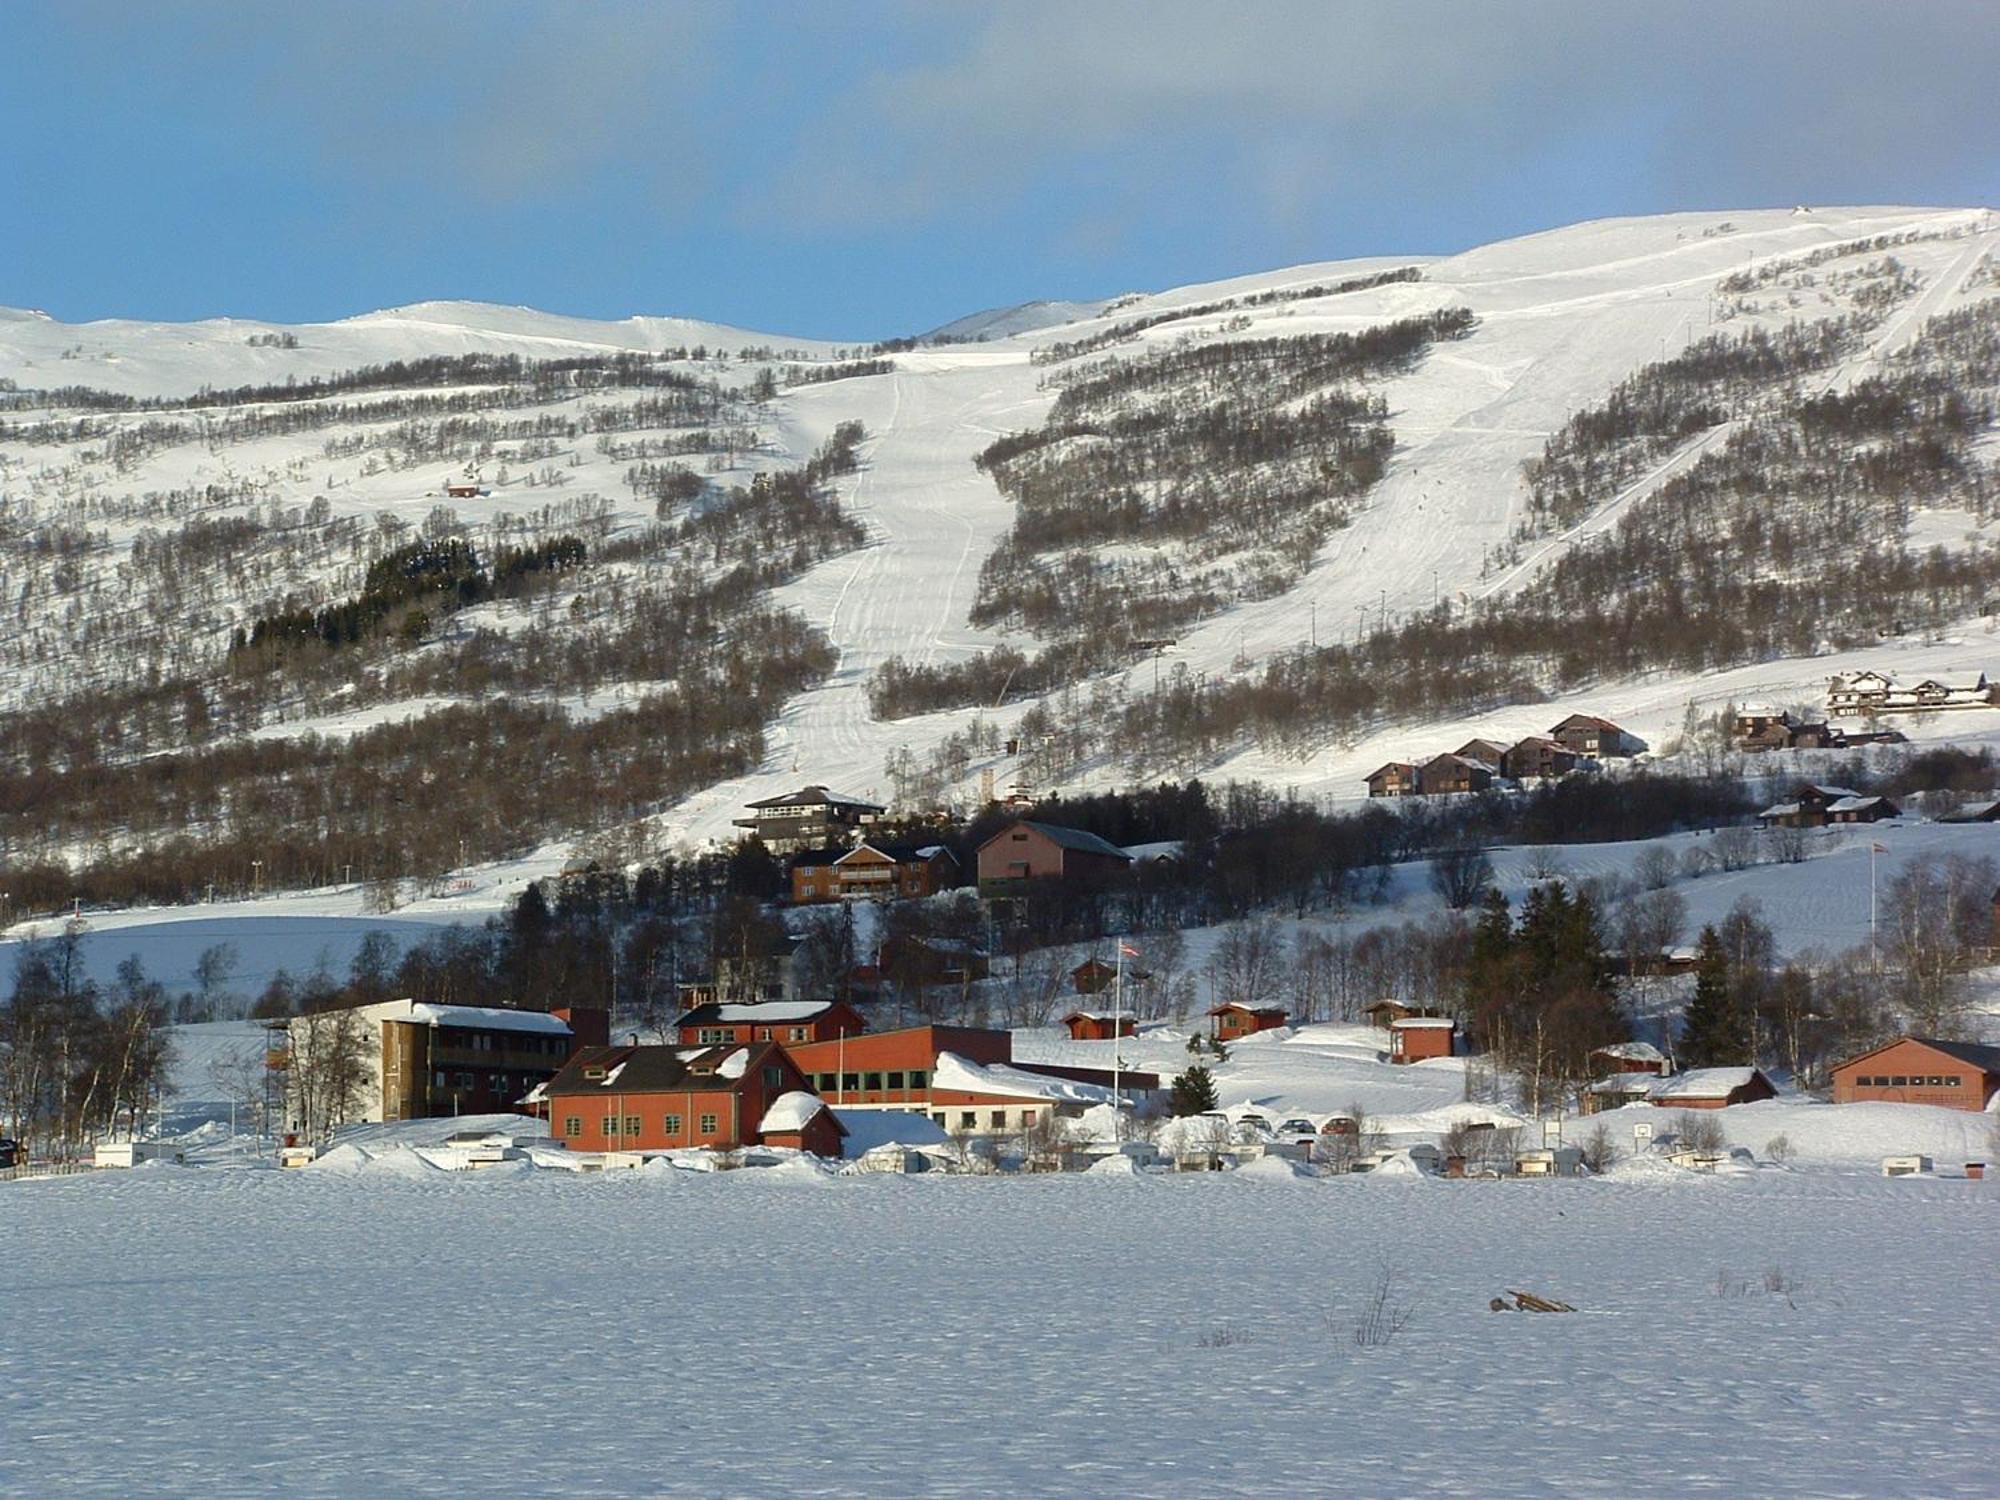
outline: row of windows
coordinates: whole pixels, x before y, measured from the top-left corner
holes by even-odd
[[[839,1074],[830,1072],[811,1075],[809,1080],[820,1095],[840,1093],[922,1090],[928,1088],[928,1071],[921,1069],[914,1070]]]
[[[727,1026],[697,1028],[697,1044],[706,1046],[726,1044],[736,1040],[736,1028]],[[781,1040],[795,1042],[805,1042],[809,1040],[809,1029],[800,1025],[788,1028],[779,1028],[787,1033]],[[772,1027],[755,1027],[755,1041],[777,1041]]]
[[[572,1038],[554,1034],[530,1033],[512,1033],[498,1034],[442,1027],[438,1044],[443,1048],[461,1051],[501,1051],[537,1053],[559,1056],[567,1055]]]
[[[600,1122],[601,1134],[607,1138],[635,1138],[643,1134],[643,1116],[623,1116],[621,1129],[621,1116],[607,1114]],[[570,1139],[580,1138],[585,1131],[582,1117],[573,1115],[563,1118],[563,1136]],[[718,1116],[710,1112],[698,1116],[698,1135],[712,1136],[718,1133]],[[681,1135],[683,1116],[671,1113],[663,1116],[663,1132],[670,1138]]]
[[[1856,1083],[1858,1087],[1960,1087],[1962,1083],[1961,1075],[1878,1075],[1857,1077]]]
[[[974,1110],[957,1111],[957,1127],[969,1130],[978,1130],[978,1112]],[[1003,1108],[989,1111],[989,1128],[997,1130],[1006,1128],[1006,1112]],[[934,1111],[931,1117],[934,1123],[942,1127],[951,1128],[950,1111]],[[1037,1112],[1031,1109],[1025,1109],[1020,1112],[1020,1124],[1025,1127],[1033,1123]]]

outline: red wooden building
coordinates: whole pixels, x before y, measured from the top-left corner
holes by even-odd
[[[1289,1018],[1287,1010],[1277,1006],[1250,1006],[1232,1002],[1212,1008],[1207,1014],[1211,1021],[1211,1032],[1215,1039],[1226,1042],[1267,1030],[1286,1026]]]
[[[1929,1105],[1976,1112],[1985,1109],[2000,1089],[2000,1047],[1907,1035],[1835,1065],[1832,1071],[1834,1103],[1885,1102]]]
[[[1449,1018],[1406,1016],[1389,1022],[1390,1043],[1389,1062],[1397,1064],[1406,1064],[1453,1055],[1457,1024]]]
[[[773,1104],[786,1094],[811,1091],[809,1082],[781,1047],[771,1042],[695,1049],[648,1044],[584,1048],[544,1087],[553,1139],[567,1149],[639,1151],[702,1147],[724,1150],[762,1143],[762,1124]],[[831,1156],[839,1155],[839,1129],[832,1116],[823,1113],[797,1126],[804,1149]]]
[[[1062,1022],[1068,1029],[1072,1040],[1085,1041],[1111,1040],[1119,1036],[1133,1036],[1136,1032],[1136,1018],[1128,1014],[1114,1014],[1077,1010],[1063,1017]]]
[[[800,1044],[857,1034],[867,1029],[866,1019],[849,1004],[839,1000],[779,1001],[742,1003],[710,1002],[697,1005],[682,1014],[674,1023],[680,1044],[685,1047],[718,1045],[726,1043],[780,1042],[790,1048]]]
[[[1575,755],[1602,758],[1628,757],[1646,750],[1645,743],[1613,722],[1598,716],[1578,713],[1570,715],[1549,730],[1549,737]]]

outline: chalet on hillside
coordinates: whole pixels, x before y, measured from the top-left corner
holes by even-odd
[[[1392,1064],[1407,1064],[1434,1058],[1452,1057],[1457,1030],[1456,1023],[1448,1018],[1407,1016],[1390,1021],[1388,1058]]]
[[[2000,706],[2000,688],[1990,683],[1983,672],[1968,680],[1951,681],[1935,678],[1926,679],[1912,687],[1901,687],[1880,672],[1866,671],[1829,679],[1828,710],[1832,716],[1866,716],[1989,708]]]
[[[1462,758],[1478,762],[1499,773],[1502,769],[1507,747],[1486,739],[1474,738],[1452,753]]]
[[[1647,749],[1646,743],[1606,718],[1580,713],[1571,715],[1550,729],[1548,736],[1574,754],[1602,759],[1630,757]]]
[[[1878,1102],[1928,1105],[1974,1112],[1985,1110],[2000,1090],[2000,1047],[1915,1036],[1905,1036],[1834,1065],[1832,1072],[1835,1104]]]
[[[592,1047],[581,1050],[544,1089],[554,1141],[568,1149],[583,1151],[642,1151],[702,1147],[723,1150],[764,1143],[763,1126],[774,1104],[788,1094],[812,1091],[803,1074],[781,1046],[771,1043],[691,1049],[652,1045]],[[775,1126],[807,1150],[836,1158],[840,1153],[838,1123],[821,1111],[803,1120],[780,1119]]]
[[[1396,1020],[1419,1014],[1417,1009],[1393,998],[1383,998],[1363,1008],[1362,1013],[1374,1028],[1385,1030]]]
[[[856,832],[875,821],[884,811],[884,807],[830,791],[823,785],[811,785],[790,793],[747,804],[751,817],[735,819],[732,824],[760,840],[773,854],[788,855],[828,846],[846,846]]]
[[[1252,1006],[1231,1002],[1213,1008],[1207,1012],[1211,1022],[1211,1032],[1215,1039],[1226,1042],[1285,1026],[1290,1018],[1286,1009],[1278,1006]]]
[[[1094,834],[1082,830],[1022,819],[1005,827],[982,844],[977,852],[978,881],[982,890],[1014,888],[1034,879],[1056,879],[1086,885],[1105,885],[1123,876],[1131,867],[1131,858],[1125,851]]]
[[[1737,709],[1731,724],[1731,740],[1738,748],[1751,753],[1793,749],[1818,749],[1839,746],[1845,742],[1845,734],[1823,722],[1808,721],[1766,705],[1747,704]]]
[[[1941,817],[1937,821],[1948,824],[2000,823],[2000,800],[1987,799],[1966,804]]]
[[[1063,1017],[1061,1022],[1068,1030],[1073,1041],[1100,1041],[1136,1035],[1136,1018],[1130,1014],[1075,1010]]]
[[[1390,762],[1365,777],[1369,797],[1373,798],[1417,795],[1420,791],[1420,778],[1417,765],[1406,762]]]
[[[1502,761],[1501,773],[1510,779],[1519,781],[1560,777],[1576,770],[1579,756],[1550,737],[1530,736],[1519,741],[1506,751]]]
[[[1649,1075],[1656,1077],[1667,1074],[1669,1063],[1665,1055],[1650,1043],[1627,1041],[1598,1048],[1588,1054],[1588,1060],[1594,1066],[1601,1066],[1608,1073]]]
[[[1843,823],[1870,823],[1900,816],[1900,809],[1888,797],[1866,796],[1846,788],[1816,784],[1802,784],[1788,801],[1771,806],[1758,814],[1758,821],[1768,827],[1814,828]]]
[[[801,905],[847,900],[922,899],[958,884],[958,859],[943,845],[915,845],[867,839],[851,849],[827,848],[797,855],[790,870],[793,903]]]
[[[840,999],[741,1003],[708,1002],[685,1011],[673,1024],[682,1046],[709,1046],[730,1043],[777,1042],[787,1046],[857,1034],[868,1029],[864,1016]]]
[[[1494,769],[1479,761],[1466,758],[1454,753],[1444,753],[1423,764],[1420,773],[1420,786],[1425,795],[1480,792],[1491,787],[1494,777]]]

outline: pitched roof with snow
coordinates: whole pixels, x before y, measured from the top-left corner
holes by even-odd
[[[1696,1069],[1658,1080],[1649,1093],[1650,1099],[1701,1099],[1722,1098],[1735,1091],[1750,1085],[1760,1074],[1756,1067],[1741,1066]]]
[[[876,812],[884,811],[884,807],[860,799],[832,792],[823,785],[814,784],[794,792],[751,802],[745,805],[754,810],[783,807],[841,806]]]
[[[1427,1029],[1456,1029],[1456,1021],[1446,1018],[1409,1016],[1393,1019],[1390,1023],[1390,1030]]]
[[[1079,828],[1067,828],[1053,822],[1029,822],[1023,817],[1019,828],[1031,828],[1046,838],[1051,838],[1068,850],[1075,850],[1080,854],[1107,854],[1119,860],[1130,860],[1132,856],[1105,838],[1100,838]]]
[[[950,1090],[1001,1097],[1088,1104],[1109,1103],[1113,1097],[1111,1088],[1067,1079],[1025,1072],[1003,1064],[978,1064],[946,1050],[937,1055],[931,1076],[932,1090]]]
[[[1650,1063],[1664,1063],[1667,1059],[1661,1051],[1650,1043],[1638,1041],[1626,1041],[1594,1049],[1590,1055],[1594,1057],[1602,1056],[1622,1060]]]
[[[493,1007],[477,1007],[409,1001],[408,1019],[440,1027],[528,1032],[555,1035],[572,1035],[572,1028],[558,1017],[542,1012]]]
[[[771,1001],[748,1003],[708,1002],[686,1011],[674,1023],[676,1027],[696,1026],[706,1024],[771,1024],[796,1023],[821,1017],[840,1002],[833,1000]]]
[[[780,1095],[770,1104],[757,1128],[760,1134],[796,1132],[805,1128],[813,1118],[827,1109],[824,1103],[817,1095],[795,1090]],[[833,1123],[845,1135],[845,1130],[836,1116]]]
[[[732,1091],[740,1087],[752,1064],[764,1061],[777,1051],[773,1043],[690,1048],[656,1045],[589,1047],[580,1050],[543,1088],[547,1097],[602,1093],[608,1090],[634,1094],[654,1092]]]

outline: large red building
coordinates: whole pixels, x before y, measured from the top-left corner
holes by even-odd
[[[773,1106],[787,1095],[812,1092],[809,1083],[779,1045],[768,1042],[692,1049],[650,1044],[583,1048],[544,1088],[553,1140],[568,1149],[586,1151],[644,1151],[702,1147],[723,1150],[765,1143],[765,1122]],[[840,1128],[831,1115],[821,1109],[782,1119],[784,1141],[820,1155],[839,1156]]]
[[[1922,1104],[1969,1111],[1982,1111],[2000,1090],[2000,1047],[1913,1036],[1905,1036],[1835,1065],[1832,1071],[1835,1103],[1882,1102]]]
[[[1082,830],[1024,820],[1005,827],[980,846],[977,852],[978,879],[982,889],[1005,888],[1040,879],[1059,879],[1087,885],[1102,885],[1123,876],[1133,863],[1128,853],[1098,836]]]

